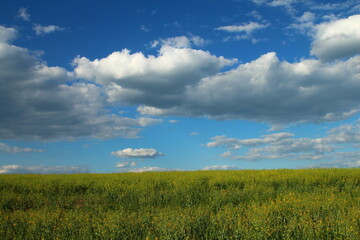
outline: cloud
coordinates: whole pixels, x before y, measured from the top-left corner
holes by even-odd
[[[318,60],[305,59],[295,63],[279,60],[275,53],[268,53],[253,61],[241,64],[235,69],[215,75],[203,78],[196,84],[187,87],[185,93],[180,96],[173,95],[173,103],[167,107],[163,104],[157,104],[153,98],[151,103],[147,103],[148,106],[142,106],[137,109],[140,113],[154,115],[207,116],[218,119],[244,119],[277,124],[296,122],[322,122],[337,121],[351,117],[358,113],[360,109],[360,97],[358,93],[360,89],[360,56],[355,56],[345,61],[340,61],[333,63],[324,63]]]
[[[107,92],[110,102],[133,105],[144,104],[166,107],[172,106],[178,104],[181,97],[189,86],[197,84],[204,77],[214,75],[224,66],[233,64],[236,61],[214,56],[205,51],[186,48],[177,48],[169,46],[163,46],[159,51],[159,56],[149,56],[145,57],[141,52],[130,54],[129,50],[125,49],[120,52],[114,52],[105,58],[92,61],[84,57],[79,57],[74,60],[76,75],[80,78],[85,78],[96,82],[103,85]]]
[[[3,43],[7,43],[16,38],[18,34],[17,30],[13,28],[7,28],[0,25],[0,44]]]
[[[192,132],[188,135],[193,136],[198,136],[200,134],[197,132]]]
[[[67,174],[84,173],[88,173],[89,171],[88,167],[84,166],[55,166],[35,165],[31,166],[13,165],[2,165],[4,166],[0,166],[0,174]]]
[[[139,173],[144,172],[160,172],[177,171],[181,171],[181,169],[172,169],[156,167],[144,167],[140,168],[132,168],[127,171],[130,172]]]
[[[33,28],[34,32],[35,30],[36,35],[44,35],[58,31],[64,31],[65,29],[65,28],[53,25],[44,26],[36,24],[35,24]]]
[[[115,167],[120,168],[126,168],[133,167],[137,166],[137,163],[135,162],[119,162],[121,163],[117,163],[115,166]]]
[[[9,153],[13,153],[30,152],[44,152],[44,150],[33,149],[29,148],[24,148],[18,147],[16,146],[12,147],[4,143],[1,143],[0,141],[0,152]]]
[[[168,38],[162,39],[162,38],[158,40],[152,42],[151,45],[152,47],[163,46],[168,46],[176,48],[190,48],[194,46],[199,47],[205,46],[206,40],[198,36],[193,36],[189,37],[185,36],[178,36],[176,37]]]
[[[91,137],[105,139],[117,137],[136,138],[141,128],[162,121],[146,117],[134,118],[123,117],[106,110],[110,105],[104,88],[88,81],[80,81],[76,79],[73,73],[59,67],[50,67],[44,62],[26,49],[9,44],[8,41],[16,35],[16,30],[9,28],[0,27],[0,64],[0,77],[1,81],[0,90],[0,132],[0,139],[24,139],[47,140],[72,139],[83,137]]]
[[[216,30],[221,30],[229,32],[233,32],[237,33],[242,32],[247,33],[245,34],[250,35],[256,30],[257,30],[268,27],[270,25],[268,24],[262,24],[255,22],[249,22],[249,23],[241,25],[233,25],[217,27]]]
[[[309,165],[305,166],[305,168],[359,168],[360,166],[360,159],[359,161],[360,156],[360,152],[356,152],[351,154],[350,158],[352,158],[352,156],[356,156],[358,158],[356,159],[347,159],[349,156],[349,154],[341,154],[337,156],[342,157],[345,158],[340,160],[327,161]]]
[[[210,171],[208,170],[237,170],[241,169],[235,166],[224,165],[220,166],[215,165],[213,166],[206,166],[200,170]]]
[[[148,149],[143,148],[137,149],[128,148],[120,150],[119,150],[115,152],[112,152],[111,155],[122,158],[156,158],[160,156],[163,156],[163,153],[158,152],[157,150],[152,148]]]
[[[326,62],[342,58],[351,57],[360,53],[360,15],[354,15],[345,19],[341,19],[328,22],[320,24],[315,27],[315,31],[316,31],[312,45],[311,54]]]
[[[296,3],[299,3],[299,1],[295,0],[251,0],[256,4],[261,5],[265,5],[271,7],[284,7],[289,15],[294,15],[295,10],[293,5]]]
[[[314,27],[315,27],[314,23],[316,18],[315,19],[315,14],[311,12],[304,12],[301,16],[296,18],[296,22],[290,25],[290,29],[291,28],[298,30],[300,33],[311,36],[314,34]]]
[[[284,132],[268,135],[264,135],[260,138],[248,139],[243,139],[229,138],[225,136],[221,136],[213,137],[211,142],[207,143],[206,147],[223,147],[230,151],[224,152],[221,156],[235,160],[256,161],[270,159],[307,160],[311,160],[315,161],[322,160],[332,161],[336,163],[342,162],[345,167],[346,163],[349,166],[358,160],[360,156],[360,152],[353,151],[352,147],[360,143],[360,123],[358,120],[356,123],[346,124],[330,129],[324,137],[316,138],[295,138],[294,134]],[[236,150],[245,147],[243,154],[236,154]]]
[[[216,28],[216,30],[221,30],[226,31],[232,33],[242,33],[241,35],[231,36],[225,38],[224,41],[235,40],[241,40],[245,39],[247,40],[251,40],[253,44],[257,43],[259,40],[255,38],[252,37],[253,32],[263,28],[265,28],[269,26],[269,24],[262,24],[255,22],[249,22],[249,23],[241,25],[234,25],[224,26]]]
[[[349,124],[345,124],[335,128],[333,128],[328,131],[328,136],[324,137],[323,141],[329,143],[343,144],[352,143],[360,143],[360,122],[358,121],[355,123]]]
[[[246,139],[242,139],[228,138],[225,136],[220,136],[214,137],[212,138],[213,142],[209,142],[206,146],[211,148],[214,147],[225,146],[227,149],[232,150],[241,148],[241,146],[245,146],[250,147],[262,145],[277,142],[281,140],[282,140],[293,137],[294,135],[290,133],[283,132],[281,133],[277,133],[269,135],[263,135],[262,138]]]
[[[141,25],[140,28],[142,31],[146,32],[150,32],[151,31],[150,27],[146,27],[145,25]]]
[[[27,8],[25,8],[21,7],[18,12],[18,17],[26,21],[30,21],[30,15],[27,11]]]

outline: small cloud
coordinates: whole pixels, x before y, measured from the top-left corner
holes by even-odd
[[[150,32],[151,28],[150,30],[150,27],[146,27],[145,25],[141,25],[140,28],[142,31],[146,32]]]
[[[27,8],[25,8],[21,7],[18,12],[18,13],[17,17],[26,21],[30,21],[30,15],[27,11]]]
[[[169,120],[170,123],[177,123],[179,121],[175,120]]]
[[[200,47],[204,46],[207,42],[206,40],[198,36],[194,35],[188,37],[186,36],[179,36],[170,38],[166,38],[164,39],[160,38],[159,40],[154,41],[151,43],[151,47],[156,48],[154,47],[163,46],[169,46],[177,48],[190,48],[194,46],[199,47]]]
[[[35,24],[33,28],[33,29],[36,33],[37,36],[42,35],[42,36],[53,32],[60,31],[64,31],[65,29],[65,28],[53,25],[44,26],[36,24]]]
[[[56,166],[34,165],[30,166],[14,165],[3,165],[5,166],[0,166],[0,174],[67,174],[84,173],[88,173],[89,171],[88,167],[84,166]]]
[[[247,15],[251,16],[258,20],[262,20],[263,17],[260,15],[260,13],[254,10],[255,11],[252,11],[248,14]]]
[[[128,170],[128,172],[140,173],[143,172],[159,172],[176,171],[183,171],[180,169],[172,169],[156,167],[144,167],[140,168],[133,168]]]
[[[137,164],[136,162],[119,162],[121,163],[117,163],[115,167],[120,168],[134,167],[138,165]]]
[[[269,26],[269,24],[263,24],[255,22],[248,22],[250,23],[239,25],[231,25],[215,28],[215,30],[220,30],[232,33],[242,33],[233,37],[227,37],[222,41],[226,42],[230,40],[251,40],[252,43],[255,44],[260,40],[253,37],[252,36],[253,32],[257,30],[265,28]]]
[[[240,170],[240,168],[235,166],[223,165],[221,166],[215,165],[213,166],[206,166],[200,170],[208,171],[211,170]]]
[[[315,14],[311,12],[305,12],[304,14],[299,17],[296,18],[296,23],[291,24],[289,27],[290,28],[297,30],[302,34],[308,35],[311,36],[314,34],[314,23],[316,19]]]
[[[44,150],[33,149],[29,148],[21,148],[16,146],[12,147],[4,143],[0,143],[0,152],[9,153],[13,153],[13,154],[17,153],[26,152],[44,152]]]
[[[262,24],[255,22],[248,22],[250,23],[239,25],[234,25],[222,26],[215,29],[217,30],[221,30],[229,32],[236,33],[243,32],[247,34],[245,35],[251,35],[254,31],[265,28],[269,26],[269,24]]]
[[[307,166],[304,168],[359,168],[360,166],[360,160],[349,160],[351,161],[345,160],[337,160],[333,161],[327,162],[322,162],[320,163]]]
[[[160,156],[163,156],[164,154],[159,152],[155,149],[152,148],[148,149],[143,148],[137,149],[128,148],[114,152],[111,153],[111,155],[122,158],[156,158]]]
[[[223,153],[219,156],[224,157],[230,157],[232,153],[229,151],[227,151]]]
[[[198,136],[200,134],[197,132],[192,132],[188,135],[193,136]]]

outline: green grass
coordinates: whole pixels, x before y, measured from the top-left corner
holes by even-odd
[[[310,169],[309,170],[217,171],[106,174],[48,175],[0,175],[0,239],[192,239],[360,239],[360,169]]]

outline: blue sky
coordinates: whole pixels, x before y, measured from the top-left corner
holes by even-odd
[[[334,1],[290,0],[122,1],[5,1],[0,2],[0,173],[16,173],[139,172],[148,171],[303,168],[320,167],[360,167],[360,4],[357,0]]]

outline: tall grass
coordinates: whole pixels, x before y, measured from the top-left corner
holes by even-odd
[[[307,170],[222,171],[103,174],[54,175],[0,175],[0,239],[221,239],[360,239],[360,169],[313,169]]]

